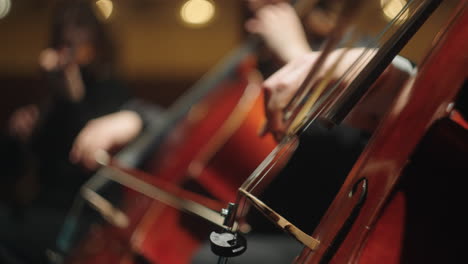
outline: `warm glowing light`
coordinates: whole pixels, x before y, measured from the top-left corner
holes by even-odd
[[[180,12],[180,16],[184,22],[190,25],[197,26],[201,26],[207,24],[214,17],[215,11],[215,7],[213,3],[209,0],[189,0],[182,5]]]
[[[10,10],[11,6],[11,1],[9,0],[0,0],[0,19],[1,19],[7,16]]]
[[[407,19],[409,15],[408,9],[407,9],[400,14],[400,13],[407,3],[407,1],[405,0],[380,0],[381,4],[385,17],[389,20],[397,19],[397,22],[401,22]]]
[[[104,19],[108,19],[111,15],[113,10],[113,2],[110,0],[98,0],[97,2],[96,0],[96,5],[101,13]]]

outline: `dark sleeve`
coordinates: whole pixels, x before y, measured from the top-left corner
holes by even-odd
[[[464,83],[457,97],[455,105],[456,108],[465,119],[468,119],[468,78]]]
[[[267,188],[261,196],[262,200],[291,222],[308,233],[312,232],[323,216],[367,142],[369,135],[349,126],[343,124],[328,128],[317,122],[313,122],[300,136],[300,144],[289,161]],[[255,229],[261,232],[272,232],[273,225],[254,209],[249,216],[249,221]],[[306,206],[303,201],[307,201]]]
[[[94,82],[90,82],[87,87],[86,91],[87,95],[81,104],[82,111],[86,118],[86,120],[109,114],[119,110],[121,106],[131,98],[130,91],[125,83],[119,80],[115,79],[106,79]]]

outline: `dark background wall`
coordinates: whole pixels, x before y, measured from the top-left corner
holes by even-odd
[[[185,0],[113,0],[114,5],[112,15],[107,21],[118,48],[118,75],[128,83],[134,95],[164,105],[169,104],[205,72],[217,62],[241,40],[243,32],[242,25],[242,12],[240,2],[236,0],[216,1],[216,13],[214,19],[206,26],[199,28],[190,28],[183,24],[179,16],[179,9]],[[44,87],[37,62],[40,51],[47,46],[49,30],[49,17],[54,0],[12,0],[10,13],[0,21],[0,123],[4,125],[4,120],[15,107],[39,100],[44,91]]]
[[[244,35],[243,26],[245,11],[241,0],[215,0],[216,12],[214,19],[206,26],[199,28],[186,27],[181,21],[178,12],[185,0],[113,0],[113,13],[107,21],[118,47],[118,73],[129,85],[134,95],[167,106],[172,102],[195,81],[243,40]],[[11,0],[11,9],[9,14],[0,21],[0,124],[3,128],[7,116],[18,106],[38,101],[45,91],[37,62],[39,52],[47,46],[49,27],[49,18],[51,7],[56,0]],[[437,12],[426,24],[423,29],[402,53],[417,62],[428,48],[435,34],[455,5],[456,0],[449,0],[444,2]],[[369,31],[384,22],[383,15],[381,21],[369,21]],[[376,9],[380,1],[376,1]]]

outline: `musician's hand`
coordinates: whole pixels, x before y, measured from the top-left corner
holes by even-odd
[[[42,50],[39,56],[38,62],[40,66],[44,71],[49,72],[66,69],[65,68],[72,64],[76,64],[76,63],[70,48],[63,48],[59,50],[49,48]]]
[[[261,134],[265,134],[271,132],[277,141],[281,140],[286,130],[286,125],[284,121],[284,110],[304,80],[317,58],[317,53],[312,52],[295,59],[290,62],[266,80],[265,81],[262,86],[265,94],[265,108],[267,119],[267,123]]]
[[[8,124],[9,133],[24,142],[28,141],[32,134],[32,133],[36,126],[39,116],[39,108],[35,105],[30,104],[22,107],[13,112]]]
[[[270,132],[273,134],[276,140],[281,140],[286,131],[286,123],[284,120],[284,110],[293,97],[315,62],[319,56],[319,52],[312,52],[295,59],[287,64],[263,83],[263,87],[265,95],[265,108],[267,119],[267,123],[262,134]],[[348,115],[344,121],[352,126],[369,132],[373,131],[395,97],[401,86],[404,85],[410,76],[411,66],[408,61],[406,67],[400,66],[396,67],[395,63],[390,64],[379,77],[369,91],[353,109]],[[319,79],[323,78],[327,71],[330,75],[330,83],[332,86],[335,80],[340,79],[341,85],[346,86],[353,80],[366,63],[358,63],[354,65],[364,53],[369,60],[375,54],[376,50],[368,50],[361,48],[354,48],[349,50],[339,49],[331,52],[320,69],[314,77]],[[353,67],[353,71],[349,72],[350,67]],[[335,69],[329,73],[329,69]]]
[[[267,132],[271,132],[277,141],[282,139],[286,131],[286,123],[284,120],[284,111],[286,107],[292,99],[319,56],[321,52],[309,52],[291,61],[265,81],[263,85],[265,96],[265,107],[267,122],[262,134],[266,134]],[[334,65],[331,78],[334,79],[338,78],[344,74],[362,52],[362,49],[357,48],[347,52],[343,55],[344,50],[339,49],[334,51],[329,54],[327,59],[316,74],[314,78],[318,79],[322,78],[327,71]],[[341,81],[344,86],[352,77],[351,75]]]
[[[76,138],[70,153],[70,158],[71,162],[82,165],[89,170],[95,170],[99,165],[96,159],[96,156],[103,151],[110,153],[114,152],[135,138],[142,130],[143,124],[138,114],[132,111],[121,111],[111,114],[89,121]]]
[[[246,22],[246,28],[249,32],[258,34],[263,38],[267,45],[282,61],[286,63],[311,51],[310,47],[306,39],[305,33],[301,23],[293,7],[286,3],[282,2],[280,3],[266,5],[256,11],[256,16]]]

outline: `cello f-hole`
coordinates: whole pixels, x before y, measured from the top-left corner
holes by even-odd
[[[363,177],[357,180],[353,185],[351,189],[348,194],[348,198],[352,199],[360,189],[360,194],[358,199],[356,203],[351,212],[334,239],[326,251],[319,263],[324,264],[329,263],[331,259],[335,254],[338,249],[346,237],[358,216],[362,207],[367,199],[368,187],[368,182],[367,178]]]

